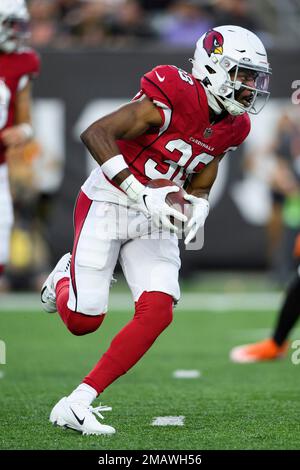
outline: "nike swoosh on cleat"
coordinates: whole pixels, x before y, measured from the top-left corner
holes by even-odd
[[[43,299],[43,297],[42,297],[46,289],[46,286],[42,289],[41,294],[41,301],[42,303],[46,303]]]
[[[81,419],[83,420],[79,419],[79,418],[75,413],[72,408],[70,408],[74,416],[80,425],[84,425],[83,424],[85,420],[85,418]]]
[[[155,72],[157,77],[160,82],[163,82],[165,80],[165,76],[163,77],[162,77],[156,72]]]

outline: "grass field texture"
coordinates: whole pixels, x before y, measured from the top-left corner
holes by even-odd
[[[112,406],[112,412],[105,412],[105,423],[115,426],[117,433],[113,437],[83,436],[72,431],[53,427],[48,420],[53,405],[63,396],[70,393],[97,361],[108,346],[113,337],[132,315],[129,303],[127,312],[111,311],[98,331],[85,337],[74,337],[66,329],[57,315],[48,315],[39,311],[0,311],[0,339],[6,343],[7,365],[0,365],[1,424],[0,449],[153,449],[198,449],[300,449],[300,413],[299,409],[300,367],[292,364],[290,357],[273,363],[241,365],[229,363],[228,354],[231,347],[264,338],[274,322],[276,312],[266,311],[203,312],[199,303],[199,311],[176,309],[173,324],[161,335],[152,348],[136,366],[107,389],[101,397],[101,403]],[[152,420],[159,416],[185,416],[184,426],[152,427]],[[171,374],[178,369],[195,369],[201,371],[201,377],[194,379],[174,379]],[[299,329],[292,334],[294,338],[300,338]]]

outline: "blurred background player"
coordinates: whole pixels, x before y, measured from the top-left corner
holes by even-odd
[[[300,114],[296,106],[278,103],[270,120],[266,119],[268,128],[267,138],[262,138],[252,128],[251,139],[247,140],[248,149],[244,161],[244,180],[236,185],[232,195],[237,205],[253,224],[264,229],[265,237],[265,249],[266,259],[269,270],[271,284],[285,288],[288,280],[295,270],[296,264],[292,254],[294,242],[300,227]],[[273,113],[268,106],[267,113]]]
[[[259,342],[233,348],[230,353],[230,357],[233,362],[244,363],[248,363],[272,360],[283,357],[287,354],[288,348],[288,343],[287,339],[290,333],[300,316],[300,266],[299,266],[296,274],[288,286],[283,304],[278,314],[277,321],[271,337]],[[300,234],[298,234],[294,249],[294,255],[299,261],[300,257]]]
[[[28,29],[29,15],[24,0],[1,0],[0,5],[0,214],[0,274],[2,274],[9,257],[10,236],[13,220],[13,212],[12,201],[9,186],[8,172],[6,157],[9,152],[22,146],[32,138],[33,132],[31,121],[31,79],[39,73],[39,58],[32,49],[25,49],[24,44],[28,36]]]
[[[172,320],[173,305],[180,297],[178,278],[180,261],[176,228],[170,223],[169,215],[186,222],[186,217],[166,204],[166,194],[179,189],[172,186],[151,189],[146,183],[157,178],[167,178],[182,186],[188,181],[188,193],[185,197],[192,205],[192,215],[187,225],[185,244],[190,243],[204,223],[209,211],[208,195],[217,175],[220,160],[228,151],[236,149],[246,138],[250,130],[249,113],[256,114],[263,108],[269,96],[268,87],[270,70],[265,49],[261,41],[250,31],[234,26],[223,26],[208,31],[197,42],[191,74],[174,66],[158,66],[143,76],[141,83],[141,89],[132,102],[95,122],[84,131],[81,138],[99,166],[94,170],[84,184],[77,200],[74,214],[75,236],[72,255],[64,255],[45,282],[41,294],[44,309],[50,313],[58,312],[70,332],[76,335],[83,335],[96,331],[102,323],[107,310],[110,282],[118,258],[135,302],[135,316],[114,338],[108,350],[80,385],[67,397],[63,397],[54,407],[50,415],[51,423],[74,429],[85,434],[113,434],[114,428],[100,424],[93,414],[99,415],[101,408],[92,408],[90,403],[113,382],[135,365]]]

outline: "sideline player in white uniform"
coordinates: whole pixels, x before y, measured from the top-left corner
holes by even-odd
[[[151,180],[165,177],[181,186],[189,180],[187,199],[192,204],[193,212],[187,226],[185,244],[189,243],[204,224],[209,211],[208,194],[217,174],[219,162],[222,156],[242,143],[250,131],[249,113],[258,113],[268,98],[268,82],[270,71],[265,48],[259,39],[250,31],[234,26],[222,26],[209,31],[198,40],[194,57],[192,75],[169,64],[156,67],[141,78],[141,89],[132,102],[92,124],[81,136],[84,143],[100,166],[91,174],[82,187],[77,200],[74,214],[75,236],[72,253],[63,256],[44,284],[41,297],[45,310],[58,313],[69,330],[76,335],[91,333],[101,325],[107,309],[110,282],[118,258],[135,302],[134,318],[116,335],[107,351],[79,386],[67,397],[62,398],[54,407],[50,415],[51,423],[75,429],[85,434],[111,434],[116,431],[110,426],[100,424],[94,415],[100,416],[101,407],[92,408],[91,404],[98,395],[120,376],[125,373],[141,358],[172,320],[173,305],[180,297],[178,278],[180,263],[177,236],[168,215],[186,221],[185,216],[166,205],[166,194],[179,189],[171,186],[163,188],[148,188],[147,183]],[[149,230],[149,220],[153,223]]]
[[[5,155],[10,146],[22,145],[32,138],[33,134],[31,123],[31,80],[39,73],[39,59],[36,53],[31,49],[23,47],[28,35],[28,29],[29,15],[24,0],[0,0],[0,7],[0,275],[2,274],[9,257],[10,235],[13,222],[13,210],[8,178],[8,172]]]

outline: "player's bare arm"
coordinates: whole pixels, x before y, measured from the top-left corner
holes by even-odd
[[[209,194],[217,176],[218,171],[219,163],[222,157],[217,157],[213,160],[199,173],[194,175],[191,180],[187,188],[188,193],[194,196],[203,198],[208,199]]]
[[[33,136],[33,133],[31,125],[31,84],[29,80],[27,85],[21,90],[17,93],[15,107],[15,123],[13,126],[9,127],[2,131],[1,136],[4,143],[7,147],[12,146],[22,145]]]
[[[130,102],[116,111],[96,121],[81,134],[81,139],[90,152],[94,159],[101,165],[116,155],[120,153],[119,149],[116,142],[117,139],[124,139],[128,140],[133,139],[145,133],[151,127],[160,127],[162,123],[162,118],[160,112],[150,99],[146,97],[143,100]],[[114,177],[114,181],[119,185],[132,173],[126,168]]]

